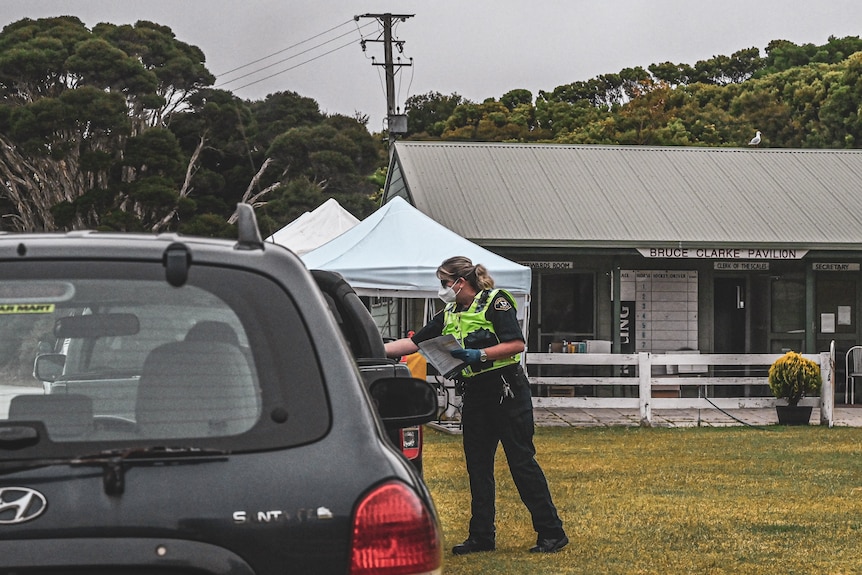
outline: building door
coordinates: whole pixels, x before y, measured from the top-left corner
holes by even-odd
[[[535,333],[538,337],[538,347],[532,348],[541,351],[548,351],[551,343],[574,342],[595,339],[595,303],[594,276],[590,273],[541,273],[539,277],[539,290],[538,313],[531,315],[531,336]]]
[[[815,300],[816,342],[814,352],[828,351],[833,340],[836,346],[836,373],[835,386],[836,398],[839,403],[850,402],[852,397],[858,404],[862,395],[862,378],[848,381],[846,376],[847,360],[847,351],[853,346],[862,343],[858,338],[857,321],[857,281],[854,273],[826,272],[816,274]],[[854,385],[853,393],[848,392],[847,385]],[[854,365],[851,355],[850,363],[851,371]]]
[[[713,308],[714,318],[714,353],[746,353],[746,306],[747,298],[746,279],[741,277],[717,277],[714,281],[714,304]]]

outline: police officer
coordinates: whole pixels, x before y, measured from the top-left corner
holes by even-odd
[[[460,555],[495,549],[495,493],[494,460],[498,444],[502,443],[513,479],[522,500],[531,514],[538,541],[529,552],[546,553],[558,551],[569,543],[550,494],[546,477],[535,458],[533,410],[528,380],[520,364],[520,355],[525,349],[523,333],[518,322],[514,300],[506,290],[494,289],[494,281],[483,264],[474,265],[469,258],[460,256],[446,259],[436,271],[441,284],[439,294],[447,306],[411,338],[403,338],[386,344],[387,356],[396,357],[416,352],[418,343],[445,334],[452,334],[464,347],[451,353],[467,364],[456,381],[463,390],[462,413],[463,444],[471,492],[471,516],[468,539],[452,548],[453,554]]]

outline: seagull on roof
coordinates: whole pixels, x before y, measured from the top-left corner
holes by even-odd
[[[760,144],[761,140],[761,133],[760,131],[756,131],[756,135],[752,138],[748,144],[750,146],[757,146]]]

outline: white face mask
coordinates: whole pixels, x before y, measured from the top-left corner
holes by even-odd
[[[438,296],[443,302],[448,303],[453,303],[456,299],[461,290],[460,288],[456,293],[451,286],[445,287],[441,286],[438,290]]]

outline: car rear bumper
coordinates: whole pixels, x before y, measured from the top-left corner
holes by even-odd
[[[104,567],[145,567],[172,570],[186,570],[204,573],[240,575],[254,575],[252,568],[237,555],[223,548],[209,544],[184,540],[157,538],[72,538],[64,539],[0,540],[1,574],[19,568],[54,568],[61,574],[63,568],[85,568],[96,569]]]

